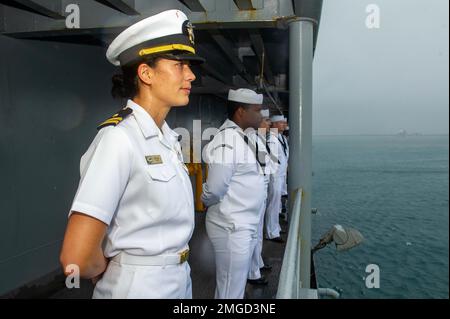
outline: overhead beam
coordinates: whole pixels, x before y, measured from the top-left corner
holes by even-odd
[[[206,12],[192,12],[180,2],[176,1],[167,1],[168,6],[171,2],[174,7],[185,8],[189,19],[196,28],[196,30],[221,28],[225,29],[248,28],[287,28],[288,23],[294,16],[291,2],[283,0],[257,0],[253,2],[258,9],[250,11],[239,10],[234,2],[228,1],[198,0],[206,10]],[[64,8],[66,4],[73,2],[78,4],[82,15],[82,28],[86,30],[97,29],[108,30],[112,28],[119,28],[124,29],[134,22],[136,16],[128,16],[121,11],[131,14],[137,14],[136,11],[147,17],[160,12],[166,2],[153,0],[123,0],[119,1],[107,0],[84,0],[80,1],[62,0],[34,0],[32,1],[66,16]],[[5,23],[4,34],[9,35],[20,33],[27,33],[62,30],[68,30],[62,20],[56,22],[51,19],[27,19],[21,24],[14,20],[14,10],[5,10]],[[54,8],[57,4],[62,8],[58,10]],[[14,0],[2,0],[4,2]],[[103,6],[107,10],[101,10]]]
[[[234,2],[239,9],[240,10],[256,10],[256,6],[254,4],[252,0],[234,0]]]
[[[136,15],[140,15],[140,13],[135,10],[134,7],[134,0],[94,0],[104,5],[121,12],[130,16]]]
[[[0,0],[0,4],[1,4],[19,9],[43,16],[58,20],[66,19],[61,13],[50,9],[42,5],[30,0]]]
[[[206,10],[202,3],[198,0],[178,0],[182,3],[187,7],[193,12],[206,12]]]
[[[248,73],[244,65],[235,53],[232,45],[223,35],[219,30],[210,30],[209,33],[225,54],[233,64],[237,70],[240,75],[249,83],[255,82]]]

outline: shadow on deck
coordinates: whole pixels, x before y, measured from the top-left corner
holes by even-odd
[[[190,243],[191,252],[189,262],[192,270],[191,275],[193,287],[193,299],[210,299],[214,298],[215,282],[215,267],[214,254],[211,242],[207,236],[205,226],[205,213],[196,212],[196,227]],[[250,299],[270,299],[275,298],[278,286],[279,274],[280,274],[285,245],[265,240],[263,241],[263,257],[266,263],[272,266],[272,270],[261,273],[268,279],[269,284],[265,286],[256,286],[247,284],[245,298]],[[64,284],[65,278],[61,273],[57,273],[52,283],[43,287],[31,287],[21,291],[15,298],[40,298],[63,299],[88,299],[92,297],[93,286],[89,280],[82,280],[80,289],[67,289]],[[286,230],[287,224],[282,220],[280,220],[281,227]],[[282,238],[286,238],[285,234]]]
[[[215,267],[214,254],[211,242],[207,236],[205,226],[205,213],[196,213],[196,228],[190,243],[191,252],[190,264],[192,271],[191,275],[193,286],[193,299],[210,299],[214,297],[215,283]],[[263,258],[266,264],[271,265],[273,269],[261,273],[268,279],[269,284],[265,286],[260,286],[247,284],[245,297],[248,299],[268,299],[275,298],[278,286],[279,275],[281,271],[282,259],[283,259],[285,244],[276,243],[268,240],[264,240],[263,245]],[[282,220],[280,220],[282,229],[286,229],[287,224]],[[286,238],[285,234],[282,238]]]

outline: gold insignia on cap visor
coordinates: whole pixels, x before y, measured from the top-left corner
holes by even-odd
[[[148,48],[140,50],[139,53],[140,56],[150,55],[151,54],[163,52],[176,50],[187,51],[195,54],[195,49],[192,47],[186,45],[180,44],[172,44],[170,45],[165,45],[152,48]]]

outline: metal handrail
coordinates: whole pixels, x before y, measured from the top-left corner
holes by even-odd
[[[287,241],[281,270],[276,298],[279,299],[297,299],[299,295],[299,290],[301,289],[300,272],[300,251],[302,238],[301,237],[300,227],[301,205],[301,201],[303,192],[301,188],[298,188],[295,193],[295,199],[291,214],[289,229],[289,235]]]

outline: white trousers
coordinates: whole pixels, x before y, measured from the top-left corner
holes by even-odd
[[[161,266],[141,266],[120,264],[114,261],[110,261],[106,271],[100,281],[96,284],[93,295],[93,299],[192,299],[192,286],[190,274],[191,270],[187,261],[182,264]]]
[[[281,202],[282,190],[283,184],[285,180],[285,176],[271,176],[271,181],[269,184],[267,204],[265,216],[265,224],[266,234],[267,238],[272,239],[280,236],[281,228],[279,222],[279,214],[281,211]]]
[[[265,215],[267,199],[266,199],[261,209],[260,214],[260,222],[258,226],[257,235],[257,241],[252,255],[249,273],[248,276],[249,279],[257,279],[261,278],[260,268],[264,267],[264,262],[262,258],[263,236],[264,219]]]
[[[216,282],[215,299],[243,299],[245,291],[246,283],[249,270],[251,258],[257,238],[256,230],[246,229],[234,230],[226,229],[211,222],[206,219],[206,228],[208,236],[212,243],[215,253],[216,275]]]

